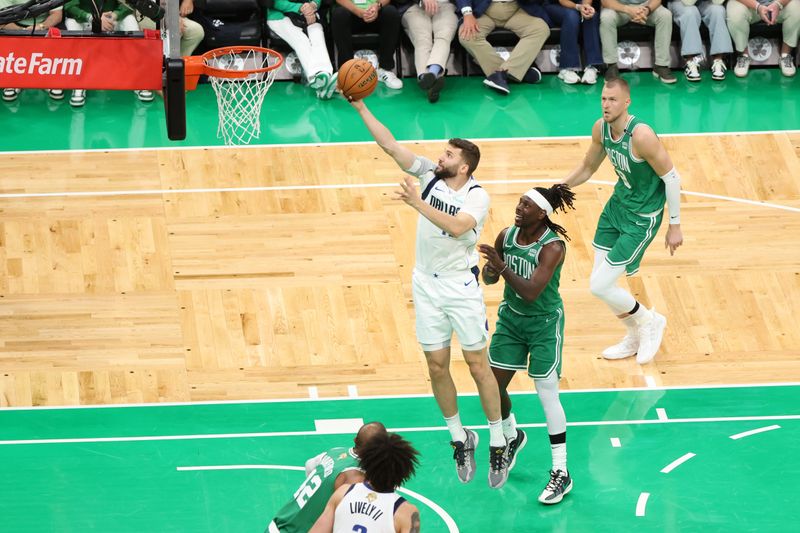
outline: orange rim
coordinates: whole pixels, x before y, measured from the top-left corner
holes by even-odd
[[[284,58],[280,53],[267,48],[252,46],[231,46],[211,50],[199,56],[184,56],[185,67],[186,89],[193,90],[196,86],[200,76],[205,75],[221,78],[233,79],[244,78],[253,74],[270,72],[278,68],[283,64]],[[244,53],[249,51],[262,53],[277,59],[275,63],[261,68],[240,70],[229,70],[208,66],[208,62],[223,55]]]

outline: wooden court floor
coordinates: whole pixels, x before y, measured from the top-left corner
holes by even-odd
[[[401,172],[374,144],[347,145],[6,155],[0,190],[0,406],[61,405],[307,397],[311,386],[321,397],[347,395],[356,389],[360,395],[430,393],[423,355],[415,342],[410,284],[417,213],[391,196]],[[665,137],[665,143],[682,176],[684,245],[673,258],[663,248],[664,227],[648,252],[639,275],[625,281],[640,299],[667,315],[668,327],[660,355],[644,368],[631,360],[607,362],[598,353],[621,336],[623,328],[588,291],[594,225],[616,179],[606,161],[594,181],[577,188],[577,210],[557,219],[572,236],[561,281],[567,316],[563,389],[680,385],[788,382],[800,377],[800,178],[800,133]],[[478,179],[492,196],[492,208],[480,241],[489,242],[511,222],[517,198],[534,183],[560,180],[582,157],[589,140],[485,141]],[[475,391],[456,349],[452,364],[459,391]],[[494,322],[502,288],[498,285],[485,289],[491,327]],[[443,142],[413,143],[414,151],[436,159]],[[520,376],[514,389],[530,389],[530,381]]]

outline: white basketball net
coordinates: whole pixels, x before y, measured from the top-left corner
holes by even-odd
[[[265,96],[274,80],[276,68],[267,72],[253,73],[240,78],[225,78],[208,76],[217,97],[219,120],[217,136],[223,139],[226,145],[245,145],[260,137],[260,117],[262,105]],[[271,54],[265,54],[256,50],[250,50],[240,53],[227,52],[205,61],[208,66],[229,71],[238,71],[265,68],[278,62],[279,58]]]

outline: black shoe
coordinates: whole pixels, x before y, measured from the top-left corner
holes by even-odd
[[[619,69],[616,63],[608,64],[604,75],[604,79],[608,81],[609,80],[615,79],[620,77]]]
[[[527,436],[525,432],[520,429],[517,429],[517,436],[507,444],[507,453],[508,471],[510,472],[514,467],[518,453],[523,449],[527,442]]]
[[[418,77],[418,84],[420,88],[424,91],[429,91],[434,84],[436,80],[436,75],[430,72],[425,72]]]
[[[505,71],[497,71],[486,77],[483,82],[483,84],[504,95],[510,94],[510,91],[508,87],[507,74]]]
[[[428,101],[431,103],[436,103],[440,97],[440,93],[443,88],[445,84],[445,75],[440,75],[434,80],[433,84],[428,91]]]
[[[654,77],[658,79],[662,82],[668,84],[676,83],[677,79],[669,67],[665,66],[654,66],[652,72]]]
[[[560,470],[554,471],[550,470],[550,480],[538,499],[541,503],[549,505],[559,503],[567,493],[571,491],[573,485],[572,480],[568,473]]]
[[[530,84],[534,84],[539,83],[542,79],[542,75],[540,70],[534,65],[532,65],[523,77],[522,82]]]

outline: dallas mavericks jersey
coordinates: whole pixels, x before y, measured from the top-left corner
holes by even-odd
[[[281,533],[305,533],[310,530],[324,509],[330,497],[333,493],[335,481],[338,475],[345,471],[359,468],[358,459],[352,449],[342,448],[333,448],[321,455],[316,465],[294,494],[292,500],[279,510],[273,521]]]
[[[395,493],[379,493],[375,491],[366,482],[352,485],[337,507],[335,513],[333,533],[395,533],[394,518],[394,512],[406,500]]]
[[[535,269],[539,264],[539,253],[544,246],[553,242],[563,242],[560,236],[548,227],[538,241],[524,246],[517,243],[517,237],[521,228],[512,225],[507,230],[503,244],[504,259],[509,269],[524,279],[531,280]],[[560,275],[563,262],[556,267],[550,280],[534,302],[527,302],[506,282],[503,295],[504,303],[513,311],[519,314],[528,316],[549,314],[562,307],[564,303],[559,293]]]
[[[630,115],[622,137],[616,141],[612,138],[610,124],[602,122],[601,136],[603,146],[609,159],[612,164],[619,179],[615,186],[613,196],[623,206],[634,213],[644,215],[655,215],[662,211],[666,201],[665,184],[647,162],[634,156],[632,152],[632,135],[636,127],[643,123],[634,116]]]
[[[438,210],[453,216],[463,211],[471,215],[476,221],[476,227],[459,237],[451,236],[420,214],[418,221],[416,240],[416,269],[428,274],[463,271],[470,269],[478,264],[479,257],[476,247],[489,207],[489,196],[471,176],[467,182],[459,191],[452,191],[444,181],[433,176],[437,164],[425,157],[417,157],[411,167],[406,172],[420,179],[420,189],[423,200]]]

